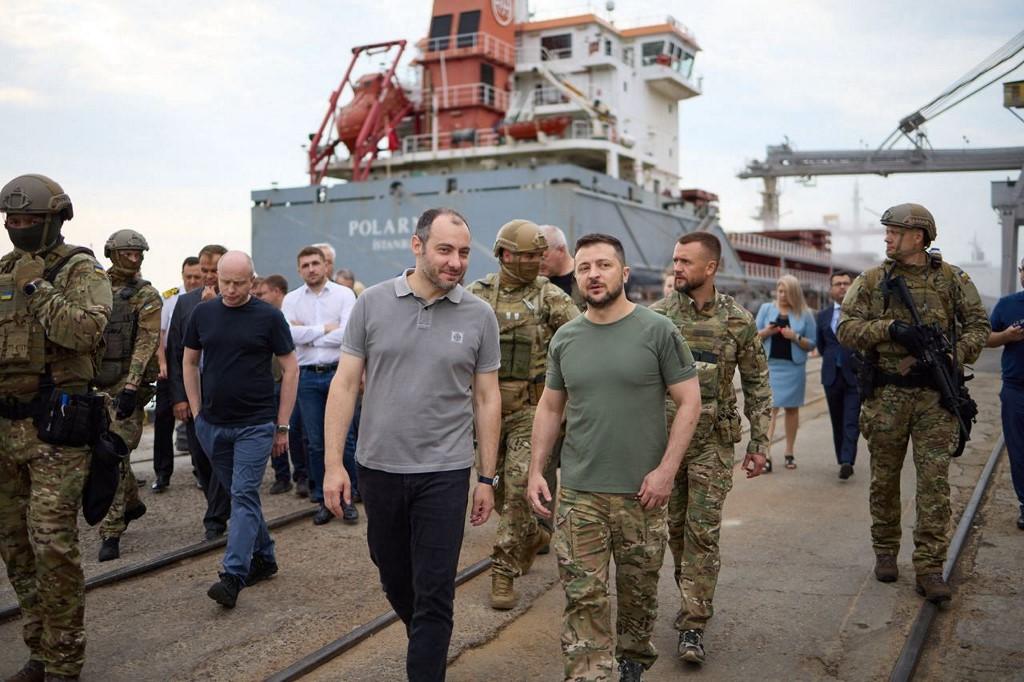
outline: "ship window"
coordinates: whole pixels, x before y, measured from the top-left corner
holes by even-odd
[[[634,62],[634,47],[623,47],[623,62],[629,66],[633,66]]]
[[[494,74],[494,66],[488,63],[481,63],[480,66],[480,102],[488,106],[495,106]]]
[[[686,78],[691,78],[694,64],[694,55],[684,52],[679,60],[676,64],[676,70]]]
[[[459,17],[458,29],[458,33],[456,37],[456,47],[462,48],[467,47],[472,47],[476,45],[477,35],[479,28],[481,14],[480,10],[462,12]]]
[[[542,49],[541,54],[542,61],[564,59],[572,58],[572,35],[568,33],[555,35],[541,37],[541,45]]]
[[[429,32],[428,51],[432,51],[445,50],[449,48],[453,16],[449,14],[447,15],[437,15],[432,17]]]
[[[606,39],[604,45],[605,43],[605,55],[611,56],[612,54],[612,42],[610,39]]]
[[[657,41],[642,44],[642,65],[646,66],[655,63],[659,57],[664,53],[664,41]]]

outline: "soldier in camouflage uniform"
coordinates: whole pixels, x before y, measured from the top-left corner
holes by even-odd
[[[144,407],[154,395],[154,384],[159,372],[159,360],[156,354],[160,338],[161,295],[154,287],[140,276],[140,268],[148,245],[143,235],[133,230],[123,229],[114,233],[106,242],[104,255],[114,263],[108,272],[113,292],[113,311],[104,333],[105,353],[93,384],[111,398],[109,410],[112,431],[122,436],[130,452],[139,446],[144,420]],[[101,562],[120,557],[119,541],[129,522],[145,515],[146,507],[139,498],[137,483],[129,461],[121,463],[121,476],[113,503],[100,527],[102,543],[98,557]]]
[[[51,414],[50,397],[79,403],[94,375],[94,355],[112,308],[111,284],[89,250],[63,243],[61,224],[74,216],[71,201],[58,184],[42,175],[22,175],[0,189],[0,206],[14,250],[0,259],[0,551],[24,617],[23,637],[31,656],[24,668],[10,679],[20,681],[76,679],[84,662],[84,582],[78,546],[77,518],[90,457],[86,446],[56,445],[41,441],[35,421]]]
[[[714,613],[712,603],[720,567],[719,541],[723,503],[733,484],[734,444],[741,439],[741,423],[732,382],[738,368],[744,397],[744,411],[752,428],[743,465],[748,477],[759,476],[765,463],[772,396],[768,380],[767,359],[752,316],[730,296],[715,290],[715,277],[721,258],[721,246],[716,236],[702,231],[681,236],[673,251],[674,293],[652,304],[651,308],[671,319],[687,342],[696,363],[701,391],[701,418],[678,473],[668,507],[669,543],[675,566],[675,579],[681,595],[681,608],[674,624],[679,633],[678,654],[685,661],[702,664],[705,658],[703,637],[705,626]],[[670,420],[675,410],[675,402],[667,401]]]
[[[885,228],[886,259],[882,265],[868,270],[854,281],[843,302],[837,333],[840,343],[864,353],[870,394],[863,397],[859,426],[868,443],[871,459],[870,507],[872,518],[871,534],[876,557],[875,576],[882,582],[894,582],[899,575],[896,560],[901,538],[900,507],[900,475],[910,439],[917,476],[914,566],[918,592],[933,602],[948,601],[952,595],[941,574],[947,551],[950,514],[948,466],[959,440],[958,422],[939,403],[939,394],[929,375],[918,369],[916,360],[925,339],[921,328],[914,325],[909,310],[882,286],[889,277],[903,276],[924,325],[936,324],[950,338],[956,338],[956,363],[973,363],[988,339],[990,326],[978,292],[966,273],[925,251],[937,235],[934,217],[919,204],[902,204],[889,208],[880,219]]]
[[[493,249],[501,270],[469,285],[468,290],[488,303],[495,311],[498,321],[502,360],[499,376],[502,399],[502,431],[499,444],[495,506],[500,515],[492,559],[492,588],[490,601],[492,608],[504,610],[514,608],[519,598],[513,589],[513,580],[529,570],[538,551],[549,543],[550,533],[530,511],[525,495],[530,457],[530,436],[536,404],[543,389],[548,344],[557,329],[580,314],[570,297],[539,274],[541,258],[547,245],[539,227],[527,220],[513,220],[499,230]]]

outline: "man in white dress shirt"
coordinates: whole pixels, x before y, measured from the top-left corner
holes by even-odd
[[[298,398],[303,427],[308,443],[310,499],[321,506],[314,518],[314,524],[323,525],[334,517],[323,503],[324,457],[324,413],[330,385],[338,365],[341,343],[348,320],[356,301],[352,290],[332,282],[327,275],[326,259],[321,249],[315,246],[307,246],[298,253],[298,271],[305,284],[287,295],[283,304],[283,312],[290,325],[300,370]],[[359,516],[354,504],[347,504],[343,510],[343,520],[348,523],[357,523]],[[353,490],[357,484],[355,462],[346,460],[344,464],[353,482]]]

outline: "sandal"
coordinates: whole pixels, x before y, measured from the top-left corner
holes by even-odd
[[[788,453],[785,457],[785,467],[792,470],[798,468],[794,460],[794,456]]]

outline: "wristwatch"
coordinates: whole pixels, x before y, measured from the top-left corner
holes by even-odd
[[[478,482],[484,484],[496,487],[500,479],[500,477],[497,473],[494,477],[490,478],[482,475],[478,475]]]
[[[290,425],[286,424],[277,424],[276,427],[276,432],[280,434],[281,433],[290,433]]]
[[[33,295],[38,289],[43,280],[38,278],[24,285],[23,292],[28,296]]]

